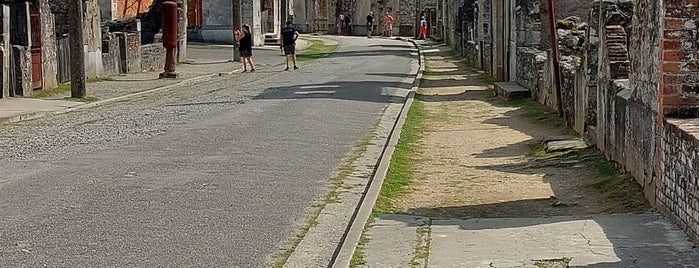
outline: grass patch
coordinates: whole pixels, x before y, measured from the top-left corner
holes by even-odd
[[[66,82],[68,83],[63,83],[54,88],[48,89],[43,89],[33,92],[32,98],[47,98],[62,95],[71,91],[71,86],[70,82]],[[115,79],[108,77],[97,77],[91,78],[86,80],[87,83],[92,83],[106,81],[112,81]],[[88,97],[86,98],[77,99],[69,98],[68,100],[74,101],[91,102],[98,99]]]
[[[418,144],[419,140],[422,136],[425,120],[428,115],[424,108],[424,104],[420,101],[416,99],[408,111],[406,120],[394,152],[392,156],[388,172],[376,204],[374,208],[375,213],[389,214],[399,212],[397,208],[393,205],[393,200],[408,192],[407,186],[414,179],[413,168],[416,162],[415,155],[419,149]]]
[[[51,89],[42,89],[38,91],[33,92],[32,98],[46,98],[64,94],[71,91],[71,87],[70,83],[62,83],[64,84],[60,84],[56,87]]]
[[[310,40],[311,44],[308,48],[303,51],[304,52],[296,56],[298,61],[306,61],[313,60],[328,56],[336,51],[339,45],[338,44],[330,45],[326,44],[320,40]]]
[[[630,174],[622,174],[612,163],[605,159],[599,159],[594,162],[594,166],[597,170],[602,179],[595,183],[589,185],[588,187],[597,191],[607,198],[619,202],[623,207],[623,211],[631,211],[640,212],[649,209],[650,207],[643,193],[643,189]],[[622,208],[614,208],[612,212],[616,212],[616,210]]]

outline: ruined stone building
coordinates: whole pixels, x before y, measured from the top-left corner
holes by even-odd
[[[55,88],[58,84],[70,81],[69,32],[69,17],[66,4],[68,0],[30,0],[1,5],[0,50],[3,66],[1,76],[2,98],[17,96],[30,96],[34,90]],[[161,26],[157,5],[151,1],[149,7],[141,13],[131,16],[131,9],[138,11],[142,8],[123,4],[138,0],[83,0],[84,38],[86,77],[92,78],[130,72],[139,72],[143,70],[158,70],[164,63],[164,49],[157,39]],[[124,17],[117,14],[135,18],[129,26],[116,27],[108,22],[113,18]],[[182,46],[178,55],[180,61],[186,60],[186,41],[181,41]],[[181,22],[180,30],[186,28],[186,17]],[[182,30],[182,40],[186,40],[186,31]],[[122,12],[124,7],[128,8],[127,12]]]
[[[557,48],[559,52],[559,65],[554,67],[551,50],[552,42],[546,0],[464,0],[460,7],[454,0],[453,23],[445,19],[445,40],[476,66],[499,80],[515,83],[529,90],[533,99],[557,111],[558,105],[553,73],[555,67],[560,67],[562,116],[567,124],[636,179],[643,188],[648,201],[679,225],[695,243],[699,243],[699,0],[621,0],[585,1],[565,0],[555,1]]]
[[[67,40],[68,18],[66,14],[66,0],[33,0],[29,1],[18,1],[14,3],[1,5],[2,13],[1,45],[0,50],[3,62],[2,75],[2,93],[0,97],[21,96],[29,96],[33,90],[44,88],[53,88],[66,79],[65,69],[69,69],[69,65],[61,64],[67,57],[65,44],[61,41]],[[85,0],[85,7],[85,36],[87,77],[94,77],[98,75],[101,69],[101,40],[98,9],[96,0]]]
[[[388,12],[394,17],[393,30],[395,36],[417,36],[419,23],[421,16],[425,16],[430,26],[430,35],[437,36],[443,36],[442,18],[444,14],[440,13],[442,3],[437,0],[311,0],[292,0],[290,4],[290,17],[293,21],[296,28],[303,32],[317,32],[336,33],[336,21],[339,14],[350,14],[353,26],[352,35],[366,35],[366,16],[373,11],[375,22],[374,35],[383,34],[386,30],[383,23],[386,12]]]
[[[194,41],[222,43],[233,43],[233,22],[235,18],[233,16],[233,2],[226,0],[187,0],[188,34],[189,40]],[[241,24],[250,24],[253,35],[253,44],[259,46],[268,43],[276,43],[284,23],[288,16],[289,4],[288,0],[241,0],[241,8],[240,12],[241,16]]]

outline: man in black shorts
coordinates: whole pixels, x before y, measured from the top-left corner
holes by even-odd
[[[296,64],[295,47],[295,42],[300,34],[292,27],[293,22],[292,24],[291,20],[286,22],[286,27],[281,30],[280,42],[283,48],[284,52],[286,56],[286,67],[285,71],[289,71],[289,61],[292,60],[294,69],[299,69]]]

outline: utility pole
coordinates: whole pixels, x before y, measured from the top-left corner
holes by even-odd
[[[233,60],[236,61],[241,61],[240,56],[238,53],[238,44],[235,40],[235,30],[236,30],[240,29],[242,25],[241,12],[242,5],[241,0],[233,0],[232,3],[232,22],[233,44]]]
[[[83,15],[82,0],[67,0],[68,7],[67,5],[70,26],[69,31],[71,78],[71,97],[76,98],[84,98],[86,94],[85,63],[83,31]]]

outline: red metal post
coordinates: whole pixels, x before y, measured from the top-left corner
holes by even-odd
[[[177,74],[175,71],[175,49],[177,48],[178,34],[178,5],[173,1],[166,1],[161,4],[162,23],[163,45],[166,50],[166,59],[164,68],[164,72],[160,74],[160,78],[177,78]]]
[[[561,85],[560,80],[560,68],[558,54],[558,46],[556,24],[556,20],[553,2],[553,0],[548,0],[548,12],[551,35],[551,42],[552,56],[554,83],[554,89],[556,93],[557,105],[559,116],[563,116]]]

